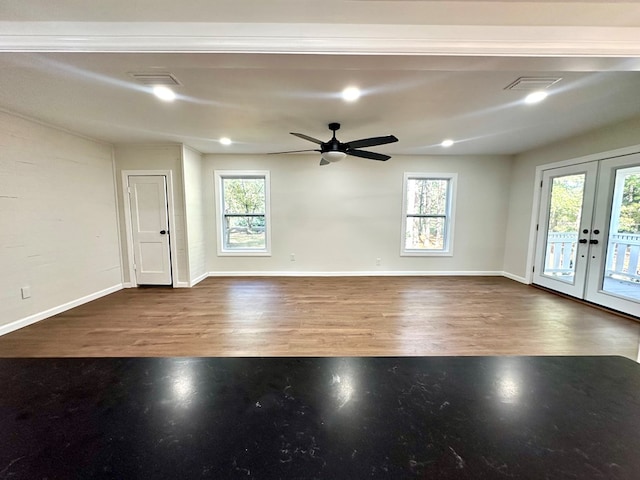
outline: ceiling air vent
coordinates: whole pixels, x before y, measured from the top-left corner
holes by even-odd
[[[150,73],[142,73],[134,72],[128,74],[132,77],[137,81],[145,85],[152,85],[177,86],[181,85],[181,84],[172,73],[167,73],[156,72]]]
[[[559,77],[520,77],[505,88],[505,90],[543,90],[548,88],[563,79]]]

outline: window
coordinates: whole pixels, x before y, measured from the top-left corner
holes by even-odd
[[[439,174],[405,173],[404,178],[403,207],[403,227],[401,255],[452,255],[453,235],[453,222],[456,174]]]
[[[218,233],[218,255],[270,255],[269,181],[269,171],[215,171],[215,176],[217,193],[216,198],[218,217],[217,227]]]

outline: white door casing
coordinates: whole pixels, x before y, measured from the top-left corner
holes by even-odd
[[[144,285],[173,285],[172,272],[169,212],[167,190],[167,177],[163,175],[130,175],[126,176],[125,190],[128,196],[128,227],[131,242],[130,257],[133,272],[132,283]]]

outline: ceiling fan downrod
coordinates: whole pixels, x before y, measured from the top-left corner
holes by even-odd
[[[340,123],[333,122],[328,124],[328,128],[333,132],[333,136],[329,141],[322,144],[321,149],[322,153],[329,152],[344,152],[345,150],[344,145],[339,142],[336,137],[336,131],[340,129]]]

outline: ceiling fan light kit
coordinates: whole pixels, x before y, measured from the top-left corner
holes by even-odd
[[[320,149],[301,150],[282,152],[277,153],[292,153],[316,151],[321,153],[321,160],[320,165],[326,165],[340,161],[347,155],[373,160],[381,161],[385,161],[392,157],[387,155],[359,149],[363,147],[369,147],[387,144],[399,141],[394,135],[367,138],[343,143],[337,140],[335,132],[340,129],[340,124],[335,122],[328,124],[328,128],[334,133],[329,141],[325,142],[305,134],[294,132],[289,132],[293,135],[303,139],[320,145]]]
[[[345,152],[337,151],[328,151],[321,154],[321,158],[325,160],[330,163],[334,163],[339,161],[343,159],[346,155],[346,153]]]

